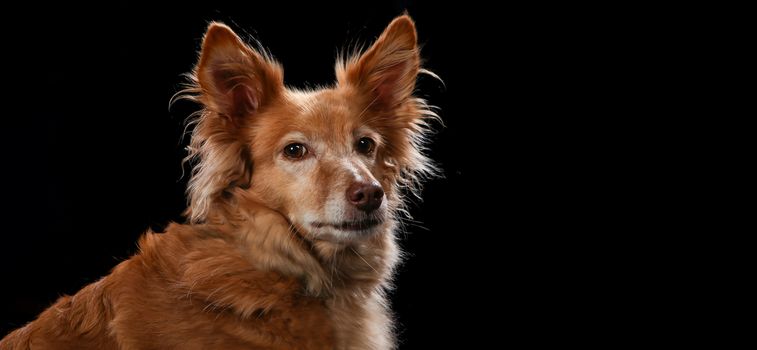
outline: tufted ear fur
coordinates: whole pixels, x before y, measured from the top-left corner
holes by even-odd
[[[195,72],[203,94],[203,101],[207,108],[232,121],[238,123],[243,119],[252,115],[268,101],[276,97],[283,89],[283,75],[280,67],[242,42],[240,38],[228,27],[219,23],[211,23],[204,37],[200,59]]]
[[[190,205],[187,214],[191,222],[204,221],[213,202],[219,199],[226,190],[236,186],[246,186],[250,183],[251,167],[250,153],[243,136],[249,122],[284,91],[282,67],[268,56],[249,47],[226,25],[214,22],[210,24],[204,37],[199,61],[192,77],[194,86],[184,91],[192,95],[188,98],[199,101],[204,107],[196,122],[189,148],[187,159],[196,162],[188,187]]]
[[[394,19],[371,47],[364,53],[358,57],[353,58],[337,69],[337,77],[340,84],[357,87],[364,95],[369,97],[372,108],[389,109],[396,107],[410,98],[415,87],[415,82],[420,69],[420,61],[415,24],[409,16],[404,15]]]

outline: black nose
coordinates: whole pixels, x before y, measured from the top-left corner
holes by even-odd
[[[381,205],[384,193],[380,185],[374,181],[369,183],[363,182],[357,182],[352,184],[347,190],[347,200],[354,205],[360,210],[367,212],[371,212],[378,208]]]

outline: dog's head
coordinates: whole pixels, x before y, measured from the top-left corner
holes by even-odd
[[[194,72],[194,98],[204,105],[192,136],[189,157],[197,161],[189,185],[190,207],[188,213],[191,222],[206,221],[218,206],[241,205],[235,197],[244,196],[281,213],[304,237],[330,241],[355,240],[384,230],[402,204],[402,188],[416,189],[419,179],[432,173],[435,169],[421,152],[429,118],[435,117],[422,100],[413,96],[416,78],[421,69],[414,22],[407,16],[401,16],[393,21],[370,48],[361,54],[336,62],[337,83],[331,88],[303,91],[284,87],[282,67],[269,56],[248,46],[226,25],[211,23],[204,38],[199,62]]]

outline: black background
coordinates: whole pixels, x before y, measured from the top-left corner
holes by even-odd
[[[4,42],[5,82],[13,92],[5,97],[2,127],[2,161],[3,206],[0,230],[0,268],[4,298],[0,299],[0,335],[24,325],[62,294],[71,294],[97,279],[135,252],[137,238],[149,227],[159,229],[170,221],[181,221],[186,177],[182,177],[183,121],[198,106],[182,101],[168,111],[168,102],[195,63],[201,38],[209,20],[224,21],[243,36],[260,40],[284,66],[286,84],[298,87],[326,85],[334,81],[333,62],[338,50],[358,42],[371,42],[393,18],[406,10],[416,20],[425,66],[443,78],[444,84],[423,76],[419,83],[419,93],[440,108],[445,127],[438,124],[429,155],[443,168],[445,177],[427,182],[423,197],[411,210],[418,223],[401,235],[408,258],[400,268],[391,302],[398,318],[401,348],[425,348],[463,342],[472,348],[489,340],[531,339],[534,343],[555,338],[536,335],[560,322],[562,330],[582,306],[572,302],[583,275],[584,257],[564,251],[588,238],[572,233],[590,230],[576,213],[586,195],[578,182],[584,140],[565,136],[587,124],[593,107],[575,108],[583,103],[582,87],[598,76],[585,74],[584,66],[602,58],[586,54],[585,24],[562,8],[505,6],[494,8],[475,3],[416,2],[344,3],[260,5],[250,1],[242,4],[152,6],[119,4],[9,10]]]

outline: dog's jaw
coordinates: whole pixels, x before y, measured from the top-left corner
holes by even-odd
[[[312,240],[319,240],[328,241],[339,245],[350,244],[358,244],[374,236],[386,234],[389,230],[389,220],[383,215],[372,215],[358,220],[328,221],[309,220],[305,219],[303,224],[294,225],[305,239]]]

